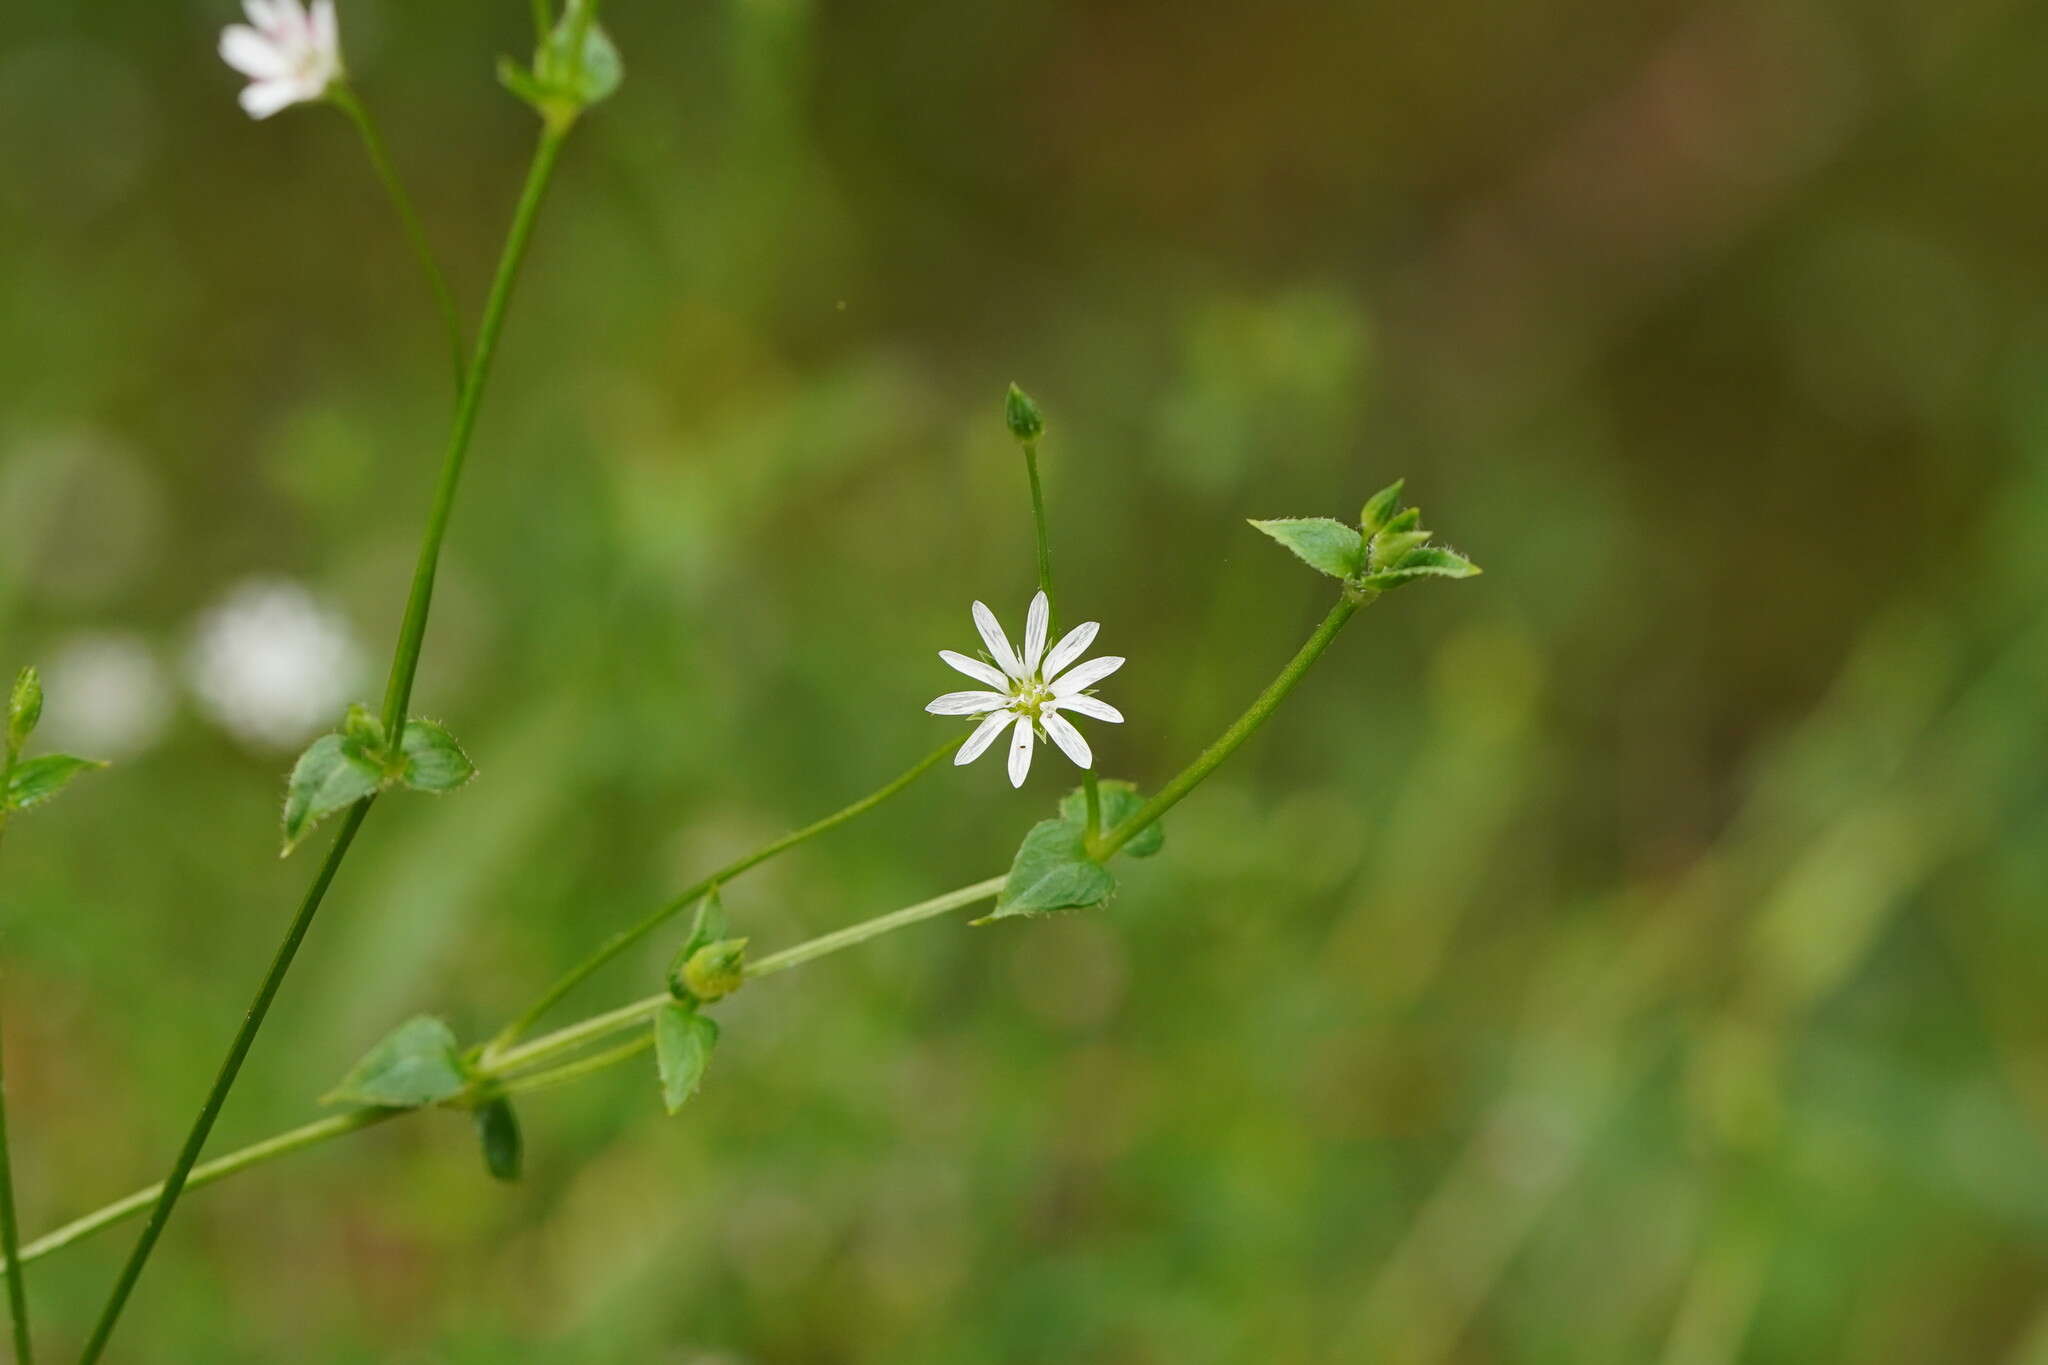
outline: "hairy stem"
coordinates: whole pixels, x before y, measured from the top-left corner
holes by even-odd
[[[533,1040],[478,1068],[479,1079],[502,1081],[500,1093],[518,1093],[564,1082],[634,1056],[648,1045],[651,1036],[549,1067],[540,1065],[579,1051],[593,1043],[643,1025],[672,998],[665,993],[637,1001]],[[991,898],[1005,880],[998,876],[830,933],[752,963],[746,972],[750,978],[771,975],[897,930]],[[205,1186],[249,1168],[421,1110],[368,1108],[305,1124],[190,1169],[185,1188]],[[20,1263],[32,1262],[147,1209],[159,1201],[167,1186],[160,1184],[144,1188],[68,1223],[21,1248]]]
[[[440,549],[513,286],[523,261],[541,201],[554,170],[568,124],[545,123],[488,298],[474,356],[464,374],[454,426],[422,544],[387,688],[383,721],[396,753],[424,637]],[[247,1054],[316,914],[375,797],[352,806],[266,975],[191,1130],[152,1207],[151,1214],[100,1315],[80,1359],[80,1365],[92,1365],[101,1357],[134,1287],[185,1186]]]
[[[1108,858],[1183,799],[1263,724],[1335,638],[1356,611],[1373,597],[1348,589],[1292,659],[1243,714],[1224,733],[1130,817],[1089,845],[1089,851],[1099,861]]]
[[[20,1266],[19,1231],[6,1111],[4,1045],[0,1045],[0,1253],[4,1253],[7,1265],[6,1284],[16,1365],[31,1365],[32,1349],[25,1276]],[[17,756],[16,746],[10,742],[5,748],[4,761],[0,761],[0,802],[4,802]],[[4,837],[8,819],[8,811],[0,803],[0,837]]]
[[[386,190],[425,277],[449,337],[455,380],[459,394],[463,386],[466,369],[464,331],[451,289],[435,257],[418,216],[398,174],[378,128],[352,88],[342,81],[330,87],[327,98],[349,117],[359,131],[374,170]]]
[[[591,955],[551,985],[543,995],[500,1030],[485,1048],[486,1060],[505,1052],[522,1034],[579,985],[626,950],[712,890],[777,855],[866,813],[901,791],[957,749],[962,741],[955,739],[932,751],[896,778],[844,808],[745,855],[678,893],[639,921],[611,936]]]

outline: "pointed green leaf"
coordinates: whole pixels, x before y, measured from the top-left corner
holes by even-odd
[[[1303,561],[1320,572],[1341,579],[1355,575],[1362,566],[1363,541],[1359,530],[1330,518],[1304,518],[1273,520],[1252,520],[1250,524],[1287,548]]]
[[[384,733],[381,720],[365,706],[359,703],[350,704],[345,716],[342,732],[345,737],[363,747],[366,752],[376,753],[382,750],[384,743]]]
[[[8,779],[4,805],[8,811],[23,811],[48,801],[80,774],[106,767],[107,763],[61,754],[53,754],[17,761]]]
[[[1103,779],[1098,782],[1101,829],[1107,832],[1135,814],[1144,805],[1144,798],[1130,782],[1117,779]],[[1163,845],[1164,831],[1162,822],[1156,821],[1127,842],[1120,851],[1131,856],[1141,858],[1155,855]],[[1061,800],[1059,808],[1062,819],[1085,830],[1086,814],[1086,788],[1077,788]]]
[[[289,778],[283,818],[283,854],[287,856],[314,826],[327,816],[379,791],[386,781],[379,763],[362,745],[339,734],[328,734],[316,739],[299,758]]]
[[[523,1170],[523,1139],[516,1115],[508,1099],[499,1097],[475,1110],[475,1119],[480,1145],[487,1169],[493,1178],[507,1182],[518,1181]]]
[[[1399,512],[1390,518],[1379,534],[1390,536],[1406,534],[1420,529],[1421,512],[1419,508],[1411,507]]]
[[[716,1023],[680,1002],[664,1006],[656,1015],[654,1025],[658,1066],[665,1104],[669,1113],[675,1114],[698,1089],[719,1033]]]
[[[1365,503],[1360,520],[1361,530],[1367,538],[1381,531],[1397,511],[1405,480],[1397,480],[1392,484],[1378,491]]]
[[[1476,565],[1456,552],[1440,546],[1426,546],[1409,552],[1397,568],[1368,575],[1363,580],[1364,585],[1385,590],[1423,577],[1466,578],[1478,575],[1483,571]]]
[[[1083,845],[1084,828],[1078,823],[1063,817],[1039,822],[1025,836],[989,920],[1092,907],[1107,902],[1117,886],[1113,874],[1088,856]]]
[[[454,1033],[444,1021],[430,1016],[418,1016],[405,1022],[373,1047],[322,1101],[388,1108],[416,1108],[453,1098],[466,1088],[468,1081]]]
[[[415,790],[440,793],[462,786],[475,776],[475,767],[454,737],[443,726],[417,718],[406,721],[401,745],[406,758],[402,779],[406,786]]]
[[[1418,530],[1406,532],[1384,532],[1374,537],[1371,543],[1368,558],[1369,567],[1376,572],[1399,567],[1408,554],[1426,544],[1429,539],[1429,532]]]

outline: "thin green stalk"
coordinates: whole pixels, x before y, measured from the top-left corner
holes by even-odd
[[[328,91],[328,99],[350,118],[362,137],[369,158],[392,203],[429,286],[449,336],[456,385],[459,393],[464,383],[466,343],[457,305],[446,279],[434,255],[419,218],[390,157],[380,132],[354,90],[344,82],[336,82]]]
[[[646,1030],[628,1042],[556,1067],[530,1073],[503,1082],[497,1089],[500,1094],[510,1096],[550,1087],[591,1074],[637,1055],[654,1044],[653,1030]]]
[[[545,1069],[530,1068],[647,1022],[673,998],[663,992],[545,1035],[510,1051],[480,1071],[483,1079],[500,1079],[505,1094],[557,1084],[628,1058],[647,1046],[647,1038]],[[998,876],[813,939],[749,965],[748,978],[770,975],[994,896],[1005,879]],[[362,1109],[303,1125],[192,1168],[184,1184],[187,1189],[206,1186],[243,1170],[421,1110],[399,1109]],[[158,1201],[167,1186],[158,1183],[91,1212],[23,1246],[19,1260],[26,1265],[148,1208]]]
[[[709,892],[771,858],[871,810],[912,783],[958,748],[962,740],[954,739],[936,749],[882,787],[834,813],[782,837],[738,859],[683,890],[636,923],[612,935],[594,953],[551,985],[536,1002],[520,1013],[493,1037],[483,1055],[488,1059],[504,1052],[529,1028],[586,979]]]
[[[1168,811],[1198,785],[1264,723],[1360,607],[1377,595],[1348,589],[1297,653],[1243,714],[1195,760],[1131,816],[1088,846],[1097,861],[1108,858]]]
[[[7,1265],[6,1280],[15,1356],[18,1365],[32,1365],[32,1348],[25,1276],[19,1264],[19,1231],[5,1101],[4,1045],[0,1044],[0,1253],[5,1255]],[[0,799],[7,792],[17,755],[16,745],[9,743],[5,747],[4,761],[0,761]],[[4,837],[9,813],[0,806],[0,837]]]
[[[384,730],[395,753],[404,723],[426,630],[441,550],[486,385],[490,375],[512,290],[524,260],[530,237],[569,127],[567,123],[545,122],[483,314],[472,359],[465,374],[454,423],[415,570],[382,710]]]
[[[569,122],[546,122],[499,264],[478,335],[475,355],[464,376],[455,421],[394,656],[385,705],[385,734],[392,736],[394,753],[417,668],[441,545],[513,285],[523,261],[540,204],[552,175]],[[150,1218],[104,1307],[80,1359],[80,1365],[93,1365],[101,1356],[128,1299],[195,1165],[251,1045],[314,917],[375,798],[354,804],[282,943],[180,1153],[155,1202]]]
[[[1036,440],[1029,440],[1022,443],[1029,482],[1036,535],[1037,562],[1040,590],[1047,594],[1049,622],[1048,639],[1052,634],[1049,624],[1057,619],[1054,604],[1046,511],[1037,461]]]
[[[185,1185],[260,1027],[327,891],[373,803],[374,796],[352,805],[340,832],[322,864],[269,968],[173,1167],[154,1202],[148,1222],[117,1281],[81,1357],[81,1365],[89,1365],[99,1359],[129,1297]]]

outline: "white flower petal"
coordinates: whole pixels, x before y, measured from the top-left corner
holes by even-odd
[[[977,600],[972,604],[972,614],[978,633],[997,665],[1013,678],[1021,680],[1026,676],[1010,643],[993,613],[985,604]]]
[[[1010,699],[1004,694],[990,691],[960,691],[941,695],[926,706],[926,712],[937,715],[977,715],[1004,708]]]
[[[969,677],[998,689],[1007,689],[1012,681],[999,670],[981,661],[950,650],[943,650],[938,653],[945,663]]]
[[[1010,721],[1010,713],[999,711],[985,718],[969,736],[956,753],[954,760],[956,766],[970,763],[988,748],[995,737]]]
[[[297,83],[273,80],[254,82],[242,90],[239,99],[242,107],[252,118],[264,119],[291,105],[308,98]]]
[[[310,18],[312,40],[318,49],[331,61],[337,59],[339,52],[338,25],[333,0],[314,0]]]
[[[1030,769],[1035,738],[1031,720],[1026,716],[1019,716],[1014,724],[1008,759],[1008,775],[1014,787],[1021,788]]]
[[[1120,656],[1103,656],[1079,665],[1050,685],[1055,697],[1066,698],[1074,695],[1113,673],[1125,663],[1125,658]]]
[[[1042,676],[1049,682],[1062,670],[1079,658],[1093,641],[1100,627],[1098,622],[1086,622],[1076,627],[1062,638],[1045,660]]]
[[[241,25],[230,25],[222,31],[218,53],[226,63],[242,74],[258,80],[279,78],[289,73],[290,63],[272,43],[254,29]]]
[[[1084,737],[1066,719],[1050,709],[1041,709],[1041,720],[1048,736],[1077,766],[1086,769],[1092,767],[1092,752]]]
[[[1125,717],[1117,709],[1095,697],[1083,695],[1056,698],[1044,704],[1041,711],[1048,713],[1056,709],[1072,711],[1099,720],[1111,723],[1122,723]]]
[[[279,23],[279,13],[276,0],[245,0],[244,6],[245,12],[251,23],[260,29],[267,31],[274,29]]]
[[[1050,624],[1050,604],[1046,593],[1042,590],[1035,594],[1028,609],[1022,665],[1025,674],[1030,675],[1036,671],[1043,656]]]

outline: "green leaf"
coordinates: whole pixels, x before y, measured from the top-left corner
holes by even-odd
[[[1391,517],[1379,534],[1386,535],[1400,535],[1415,531],[1420,529],[1421,509],[1414,507],[1410,507]]]
[[[1426,544],[1430,533],[1420,530],[1399,533],[1383,532],[1372,539],[1368,556],[1368,566],[1375,572],[1399,567],[1408,554]]]
[[[283,818],[283,854],[287,856],[321,819],[381,790],[386,780],[379,762],[359,743],[339,734],[326,734],[315,740],[299,758],[289,778]]]
[[[1397,480],[1392,484],[1378,491],[1365,504],[1359,521],[1364,536],[1370,537],[1383,529],[1396,512],[1405,480]]]
[[[1115,779],[1103,779],[1098,782],[1101,830],[1108,831],[1134,815],[1144,805],[1144,799],[1131,782]],[[1156,821],[1127,842],[1120,851],[1134,857],[1150,857],[1163,847],[1164,831],[1162,822]],[[1086,787],[1075,789],[1062,799],[1059,808],[1062,819],[1079,826],[1085,831],[1086,813]]]
[[[6,724],[6,738],[9,753],[17,753],[36,728],[42,712],[44,698],[38,672],[33,666],[25,666],[20,672],[10,694]]]
[[[9,811],[24,811],[51,799],[79,774],[107,767],[105,762],[60,754],[53,754],[18,761],[10,774],[5,795],[5,808]]]
[[[440,793],[462,786],[475,776],[476,768],[454,737],[443,726],[415,718],[407,721],[403,732],[402,747],[406,760],[401,777],[406,786],[415,790]]]
[[[544,111],[550,96],[548,91],[541,86],[529,69],[510,57],[502,55],[498,58],[497,75],[500,83],[524,103]]]
[[[662,1008],[655,1017],[654,1025],[658,1066],[665,1104],[669,1113],[675,1114],[698,1089],[719,1034],[716,1023],[682,1003],[672,1003]]]
[[[1397,567],[1391,570],[1369,574],[1362,580],[1364,585],[1385,590],[1423,577],[1466,578],[1478,575],[1483,571],[1476,565],[1456,552],[1440,546],[1427,546],[1410,552]]]
[[[451,1099],[467,1088],[468,1079],[454,1034],[445,1022],[429,1015],[409,1019],[372,1048],[322,1101],[389,1108],[416,1108]]]
[[[475,1110],[475,1122],[486,1167],[492,1178],[507,1182],[518,1181],[523,1170],[523,1139],[516,1115],[508,1099],[500,1096]]]
[[[1083,845],[1084,826],[1064,817],[1039,822],[1028,832],[1015,857],[1007,879],[988,920],[1093,907],[1107,901],[1116,889],[1116,880],[1108,870],[1088,856]]]
[[[1349,578],[1360,571],[1363,555],[1363,540],[1359,530],[1330,518],[1304,518],[1275,520],[1252,520],[1250,524],[1287,548],[1303,561],[1320,572],[1341,579]]]

